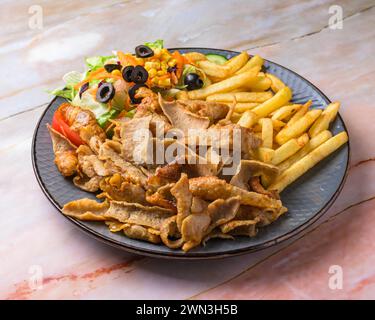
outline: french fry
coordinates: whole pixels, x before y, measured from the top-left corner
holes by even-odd
[[[274,131],[280,131],[286,124],[285,122],[278,120],[272,120],[273,124]]]
[[[272,148],[273,142],[273,124],[271,119],[269,118],[263,118],[259,120],[260,125],[261,124],[262,129],[261,133],[262,131],[261,139],[262,137],[262,147],[267,148]]]
[[[227,78],[232,75],[242,67],[245,65],[249,58],[249,54],[245,51],[227,61],[226,64],[222,65],[217,64],[208,60],[201,60],[196,62],[199,68],[201,68],[207,76],[212,77],[214,80]]]
[[[259,118],[257,114],[255,114],[252,110],[248,110],[243,113],[241,117],[237,123],[241,126],[247,128],[249,128],[253,126],[253,124],[255,124]]]
[[[272,163],[273,165],[277,165],[284,161],[285,160],[290,157],[298,151],[305,146],[309,139],[307,134],[305,134],[298,138],[299,139],[295,138],[290,140],[276,149],[274,155],[272,159]]]
[[[348,137],[346,132],[341,132],[323,143],[294,164],[279,175],[275,182],[272,183],[268,188],[268,190],[276,190],[280,192],[314,166],[323,159],[339,148],[348,141]]]
[[[204,54],[197,52],[189,52],[182,55],[187,58],[188,61],[196,62],[199,61],[207,60],[206,56]]]
[[[256,123],[259,118],[261,118],[265,117],[271,113],[287,103],[291,98],[292,94],[292,93],[290,89],[291,88],[285,87],[278,92],[271,98],[261,104],[250,111],[255,115],[251,116],[251,120],[246,123],[250,127]],[[248,116],[247,116],[248,120],[250,117]]]
[[[189,99],[194,100],[204,99],[210,95],[223,92],[227,92],[243,86],[247,83],[254,81],[260,68],[253,68],[252,70],[236,75],[221,81],[200,89],[189,91],[188,92]]]
[[[320,115],[322,111],[323,110],[315,109],[306,113],[306,115],[301,118],[291,125],[282,129],[276,136],[275,139],[278,144],[281,145],[285,143],[289,140],[299,136],[305,132],[314,122]],[[255,112],[256,107],[253,111]]]
[[[260,104],[256,103],[236,103],[235,108],[234,106],[234,111],[240,113],[242,113],[246,111],[251,110]]]
[[[237,92],[235,93],[221,93],[208,96],[206,100],[209,101],[228,102],[232,102],[235,98],[237,102],[256,102],[260,103],[266,101],[271,98],[272,98],[273,94],[270,92]]]
[[[267,77],[263,75],[259,75],[261,74],[259,73],[255,82],[248,85],[247,88],[252,91],[259,92],[265,91],[269,89],[270,89],[272,81]]]
[[[239,54],[240,55],[235,56],[227,61],[225,64],[225,66],[229,68],[229,74],[231,75],[233,74],[242,68],[248,62],[249,58],[249,54],[245,51],[244,51]]]
[[[324,130],[314,137],[310,139],[306,145],[300,150],[292,156],[284,161],[278,165],[280,172],[282,172],[289,168],[290,166],[302,158],[310,152],[326,141],[332,137],[332,133],[328,130]]]
[[[281,79],[280,79],[276,76],[272,74],[266,73],[266,75],[271,81],[271,88],[274,93],[276,93],[286,86],[282,81]]]
[[[288,122],[286,126],[289,126],[294,123],[299,119],[304,116],[307,112],[312,103],[311,99],[304,104],[302,106],[292,117]]]
[[[256,55],[253,56],[253,57],[249,59],[247,63],[240,69],[234,74],[239,74],[250,70],[255,67],[257,67],[261,68],[263,64],[264,60],[260,56]]]
[[[272,115],[272,119],[275,120],[283,120],[289,117],[299,110],[302,106],[301,104],[294,104],[290,105],[287,105],[280,108],[275,111]]]
[[[275,152],[276,151],[270,148],[259,147],[256,151],[255,154],[258,160],[259,160],[266,163],[271,163],[273,156]]]
[[[308,132],[311,138],[315,136],[321,132],[328,129],[330,124],[335,118],[338,112],[340,105],[339,101],[328,105],[325,110],[324,109],[322,113],[320,116],[311,127]]]
[[[224,65],[220,65],[215,63],[208,60],[203,60],[197,62],[198,67],[202,69],[205,74],[210,77],[216,78],[220,78],[220,79],[228,77],[230,74],[230,69],[228,66]]]

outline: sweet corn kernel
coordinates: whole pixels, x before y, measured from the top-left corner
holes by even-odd
[[[170,61],[169,59],[168,66],[172,67],[176,65],[177,62],[176,59],[171,59]]]
[[[111,73],[112,75],[117,76],[121,76],[121,71],[116,69],[117,70],[113,70]]]
[[[159,79],[158,77],[154,77],[152,80],[152,84],[157,85],[158,85]]]
[[[170,78],[165,78],[167,79],[161,79],[158,81],[158,85],[164,87],[170,86],[171,83]]]
[[[149,62],[151,61],[145,63],[145,69],[148,70],[153,69],[151,68],[159,69],[160,67],[160,62],[155,61],[153,62]]]
[[[157,48],[155,49],[154,50],[154,56],[156,57],[160,57],[161,53],[161,49]]]
[[[162,76],[166,74],[166,72],[162,70],[158,70],[160,71],[157,71],[157,75],[160,76]]]
[[[161,69],[165,70],[164,69],[166,70],[168,67],[167,63],[164,61],[162,61],[161,64]]]
[[[157,72],[158,71],[154,68],[152,68],[148,70],[149,77],[153,78],[154,77],[156,76]]]

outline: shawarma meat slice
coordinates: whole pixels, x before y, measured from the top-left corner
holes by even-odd
[[[175,200],[171,193],[171,189],[174,185],[174,183],[169,183],[158,188],[155,192],[151,194],[149,189],[146,195],[146,201],[151,204],[154,205],[168,209],[172,210],[173,212],[177,213],[177,210]]]
[[[253,237],[257,234],[257,230],[256,226],[258,222],[257,218],[253,220],[236,220],[230,221],[224,224],[220,225],[220,229],[223,233],[228,234],[228,233],[232,235],[241,235],[246,236]]]
[[[208,117],[203,117],[193,113],[185,109],[183,105],[177,100],[170,102],[165,101],[159,96],[159,102],[162,110],[165,115],[169,120],[174,127],[179,129],[186,133],[191,129],[206,129],[210,126],[210,121]]]
[[[48,129],[51,137],[52,142],[53,150],[55,157],[54,161],[58,169],[63,176],[71,176],[76,173],[77,169],[78,159],[76,153],[76,147],[66,138],[47,124]]]
[[[176,201],[177,213],[176,221],[178,229],[181,231],[183,220],[190,215],[191,211],[192,199],[192,195],[189,189],[189,180],[187,175],[183,173],[180,178],[171,189],[171,194],[175,197]]]
[[[66,215],[82,220],[97,221],[103,221],[108,219],[105,216],[106,211],[108,210],[109,206],[108,202],[98,202],[94,200],[86,198],[76,200],[69,202],[62,207],[62,212]]]
[[[163,221],[173,215],[175,215],[173,211],[163,208],[154,206],[150,207],[135,203],[130,203],[121,201],[110,201],[110,205],[109,209],[105,212],[104,217],[107,219],[114,219],[124,223],[127,223],[139,225],[159,230]]]
[[[142,226],[129,224],[130,223],[121,223],[117,221],[105,221],[108,226],[110,231],[112,232],[116,232],[123,231],[126,236],[133,239],[137,239],[150,242],[152,243],[156,243],[156,244],[161,242],[160,235],[159,237],[160,232],[157,230],[151,228],[147,228]]]
[[[182,245],[182,250],[186,252],[199,245],[204,237],[211,222],[210,216],[206,213],[194,213],[196,214],[191,214],[185,218],[182,222],[181,229],[182,238],[184,242],[183,247]]]
[[[106,177],[100,181],[100,188],[104,193],[105,197],[111,200],[132,202],[136,202],[141,204],[145,204],[146,202],[145,194],[145,190],[139,185],[126,180],[124,177],[117,173],[112,176]]]
[[[260,177],[259,176],[255,176],[255,177],[250,178],[249,185],[251,190],[258,193],[266,195],[272,198],[279,199],[281,199],[277,190],[266,190],[263,186],[260,181]]]
[[[184,244],[181,250],[187,251],[200,244],[204,238],[218,226],[227,222],[234,218],[239,208],[240,204],[239,197],[233,197],[225,200],[218,199],[209,204],[206,210],[197,213],[193,213],[186,217],[182,222],[181,233]]]
[[[257,207],[264,208],[279,209],[282,205],[280,200],[277,200],[264,195],[242,189],[232,185],[228,183],[224,180],[211,176],[213,177],[206,177],[190,178],[189,183],[190,190],[194,196],[198,196],[206,200],[210,200],[212,201],[218,199],[218,198],[225,199],[235,196],[241,196],[241,204],[245,205],[249,205]]]
[[[162,224],[160,231],[160,236],[163,243],[168,247],[174,249],[180,248],[183,245],[184,241],[181,237],[181,235],[177,227],[176,219],[176,215],[174,215],[165,220]]]
[[[178,100],[178,103],[184,107],[187,110],[202,117],[209,117],[211,124],[217,121],[225,118],[230,108],[226,104],[215,102],[211,102],[200,100]]]
[[[207,232],[210,232],[218,226],[227,222],[231,220],[235,217],[240,206],[240,196],[235,196],[237,197],[232,197],[225,200],[223,199],[218,199],[214,201],[208,205],[207,212],[210,217],[211,221],[210,225]]]
[[[231,178],[230,183],[235,186],[249,191],[249,182],[251,178],[256,177],[265,177],[268,181],[272,181],[276,178],[279,173],[279,169],[275,166],[262,162],[254,160],[241,160],[241,161],[237,169],[237,173]],[[258,193],[266,194],[262,192]],[[257,190],[253,190],[257,192]]]
[[[223,233],[219,228],[212,230],[211,232],[202,239],[202,245],[205,246],[206,246],[207,242],[211,239],[219,238],[222,239],[233,240],[235,239],[232,235]]]
[[[157,244],[161,242],[160,236],[157,234],[153,233],[151,228],[146,228],[142,226],[138,225],[126,224],[123,229],[124,234],[128,237],[133,239],[137,239],[146,241]]]
[[[263,227],[267,225],[268,225],[276,220],[282,215],[287,212],[287,208],[283,206],[279,209],[276,210],[272,209],[263,209],[250,206],[241,205],[239,210],[238,211],[234,220],[251,220],[258,219],[258,222],[257,227]]]
[[[143,163],[147,163],[149,156],[153,156],[148,154],[150,145],[151,134],[149,133],[150,123],[152,117],[150,114],[149,116],[137,118],[134,118],[130,121],[120,123],[120,134],[122,146],[121,153],[124,160],[130,162]]]
[[[119,172],[128,180],[135,184],[139,184],[142,186],[146,186],[147,182],[147,177],[141,169],[127,161],[124,160],[121,154],[121,143],[114,141],[108,140],[100,146],[99,155],[99,159],[104,160],[117,167]]]
[[[104,178],[99,176],[94,176],[90,178],[86,176],[80,176],[78,175],[74,177],[73,180],[74,185],[83,190],[89,192],[97,192],[99,189],[99,187],[100,181]]]

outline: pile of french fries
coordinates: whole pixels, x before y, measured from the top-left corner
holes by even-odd
[[[211,83],[200,89],[187,92],[185,98],[221,102],[232,106],[232,122],[253,130],[262,140],[262,146],[255,152],[258,160],[278,166],[281,172],[275,182],[261,181],[270,190],[276,190],[280,192],[319,162],[348,141],[348,136],[346,132],[341,132],[335,136],[328,130],[330,124],[335,118],[338,112],[340,103],[336,102],[329,104],[324,110],[318,109],[309,109],[313,102],[309,101],[303,104],[291,104],[292,90],[276,76],[268,73],[260,72],[264,61],[258,54],[250,58],[246,52],[242,52],[221,65],[206,60],[203,55],[197,55],[196,65],[205,73]]]

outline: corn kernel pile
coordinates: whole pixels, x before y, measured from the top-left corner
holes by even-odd
[[[144,67],[147,71],[149,75],[149,80],[151,85],[160,87],[167,88],[172,86],[172,82],[171,75],[168,71],[168,68],[176,66],[177,61],[172,56],[166,48],[161,49],[154,49],[154,56],[144,59]]]

